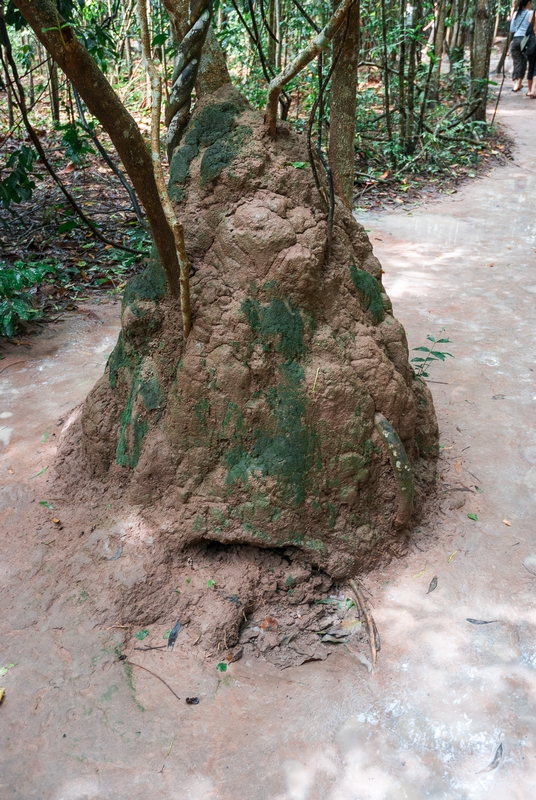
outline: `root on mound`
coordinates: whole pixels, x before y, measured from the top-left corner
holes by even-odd
[[[197,272],[191,282],[194,325],[187,342],[182,339],[180,309],[166,296],[164,276],[156,261],[127,285],[123,301],[121,333],[104,375],[86,399],[80,419],[63,446],[62,473],[71,472],[81,484],[91,478],[121,484],[130,503],[150,509],[150,521],[166,520],[169,547],[176,552],[200,540],[250,544],[263,548],[300,548],[310,564],[339,579],[374,566],[398,537],[411,512],[415,478],[417,506],[428,481],[432,480],[439,436],[430,393],[409,367],[407,340],[381,284],[381,269],[364,230],[340,201],[336,204],[331,251],[326,260],[327,211],[309,166],[305,137],[282,125],[275,142],[268,138],[262,119],[233,88],[225,87],[198,104],[170,168],[170,192],[185,229],[187,249]]]

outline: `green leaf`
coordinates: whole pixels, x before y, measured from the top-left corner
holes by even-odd
[[[292,162],[292,166],[297,169],[305,169],[308,165],[309,162],[304,162],[299,161],[295,162]]]
[[[62,234],[63,233],[72,231],[73,229],[77,227],[78,223],[74,220],[68,220],[60,225],[58,228],[58,233]]]
[[[52,504],[47,501],[39,501],[39,504],[51,510],[55,509],[54,508]]]
[[[431,352],[429,348],[423,346],[419,347],[413,348],[414,351],[418,351],[427,352],[427,353]]]
[[[187,584],[190,584],[191,580],[190,578],[187,578],[186,581]]]
[[[428,360],[421,357],[415,357],[411,359],[411,363],[416,363],[425,362]]]
[[[147,629],[143,629],[134,634],[135,638],[139,640],[139,641],[143,641],[149,634],[149,630]]]
[[[219,662],[217,665],[217,669],[221,672],[225,672],[227,669],[227,664],[223,662]]]
[[[42,435],[41,440],[44,443],[46,443],[50,435],[51,430],[51,426],[49,426]]]
[[[161,33],[154,36],[154,37],[152,41],[152,47],[157,47],[165,44],[167,39],[167,34],[165,33]]]
[[[467,516],[470,519],[474,521],[478,521],[478,518],[476,514],[468,513]]]
[[[454,357],[449,353],[445,351],[431,351],[431,354],[437,358],[438,358],[443,361],[444,361],[447,356],[452,357]]]
[[[207,582],[207,586],[210,588],[213,588],[215,584],[215,582],[213,579],[209,579]]]
[[[479,487],[475,487],[478,493],[484,493],[484,490],[483,489]]]
[[[163,639],[168,639],[170,635],[171,631],[169,630],[163,635]]]
[[[15,664],[8,664],[0,668],[0,676],[4,676],[7,672],[7,671],[15,666]]]
[[[46,472],[48,468],[48,466],[47,466],[34,475],[29,478],[32,479],[40,476]]]

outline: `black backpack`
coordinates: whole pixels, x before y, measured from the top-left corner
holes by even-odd
[[[536,51],[536,38],[533,25],[534,21],[534,12],[533,12],[527,31],[521,42],[520,48],[521,52],[524,56],[528,58],[532,56]]]

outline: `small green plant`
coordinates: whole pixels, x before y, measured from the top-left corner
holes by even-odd
[[[34,162],[38,156],[32,148],[23,145],[20,149],[15,150],[9,157],[4,167],[0,169],[1,174],[7,171],[7,176],[0,179],[0,203],[8,210],[11,203],[18,203],[29,200],[35,187],[34,178],[42,177],[33,172]]]
[[[22,261],[16,261],[13,267],[7,267],[0,262],[0,336],[12,336],[21,322],[27,321],[37,316],[41,313],[39,309],[33,307],[32,296],[29,292],[32,286],[42,282],[46,274],[55,272],[55,267],[49,264],[38,262],[25,266]]]
[[[95,153],[89,142],[88,136],[82,125],[78,122],[73,123],[65,123],[58,126],[63,134],[61,142],[66,156],[75,167],[80,167],[84,166],[85,160],[84,156]]]
[[[411,359],[411,364],[416,364],[415,371],[416,377],[421,378],[425,378],[429,376],[427,370],[432,362],[437,361],[445,361],[447,357],[453,357],[452,354],[447,352],[442,349],[437,349],[437,346],[451,342],[450,338],[439,338],[445,329],[443,327],[439,332],[438,336],[434,337],[428,334],[427,339],[431,344],[430,347],[423,346],[412,349],[421,352],[426,353],[426,357],[415,357]]]

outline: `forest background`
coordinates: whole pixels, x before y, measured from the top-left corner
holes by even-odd
[[[279,98],[279,116],[303,132],[323,165],[334,192],[358,209],[411,203],[420,193],[454,192],[456,182],[475,175],[483,160],[508,156],[508,142],[494,127],[494,114],[486,116],[490,84],[503,83],[507,38],[504,34],[497,80],[488,78],[493,44],[507,29],[508,5],[487,0],[441,0],[437,3],[355,0],[333,39],[286,84]],[[143,208],[120,159],[98,118],[93,117],[68,77],[61,71],[12,2],[0,7],[1,84],[0,89],[0,334],[9,337],[37,322],[54,319],[66,309],[75,310],[94,296],[101,303],[122,290],[126,279],[145,264],[149,231]],[[231,80],[257,109],[265,106],[270,81],[285,72],[329,22],[337,6],[315,0],[235,0],[213,4],[211,29],[224,54]],[[75,32],[149,142],[151,130],[151,85],[142,54],[142,39],[135,1],[57,0],[57,13]],[[169,102],[180,38],[160,0],[150,1],[148,11],[151,56],[162,76],[164,104]],[[166,172],[166,152],[162,144],[161,157]],[[307,168],[307,163],[296,162],[295,169]]]

